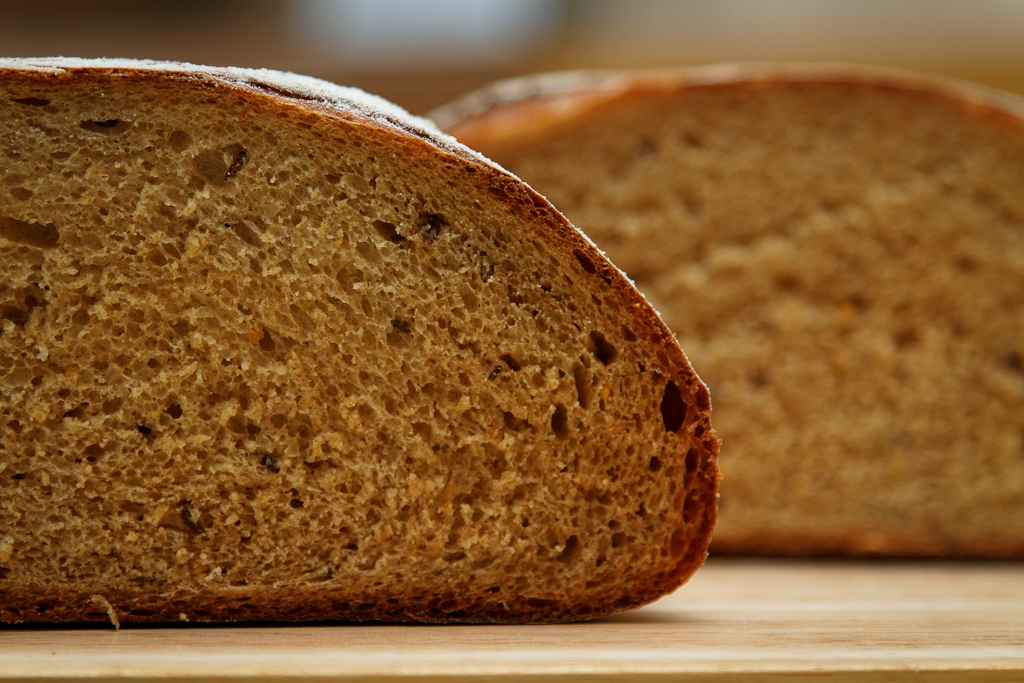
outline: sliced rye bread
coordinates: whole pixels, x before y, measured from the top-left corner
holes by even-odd
[[[160,63],[58,60],[0,60],[0,189],[0,621],[405,620],[447,622],[542,622],[590,618],[636,607],[680,586],[703,562],[716,514],[718,442],[709,423],[709,396],[662,321],[618,270],[538,194],[496,166],[394,106],[353,90],[282,73]]]
[[[897,72],[840,65],[726,65],[668,72],[557,74],[502,83],[432,113],[442,128],[509,169],[546,196],[631,276],[673,329],[715,397],[715,425],[723,440],[721,509],[711,553],[1024,557],[1024,100],[986,88]]]

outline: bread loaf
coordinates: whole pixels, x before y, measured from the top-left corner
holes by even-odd
[[[708,419],[709,396],[664,324],[617,269],[541,197],[503,170],[393,106],[353,90],[275,72],[117,61],[5,60],[0,62],[0,311],[0,621],[97,621],[369,619],[453,622],[536,622],[584,619],[635,607],[676,588],[702,564],[716,513],[718,443]]]
[[[522,177],[593,238],[661,311],[715,397],[715,425],[723,440],[721,514],[711,553],[1024,557],[1024,103],[1017,96],[932,78],[848,66],[742,65],[650,73],[584,73],[552,75],[505,82],[434,113],[441,127]]]

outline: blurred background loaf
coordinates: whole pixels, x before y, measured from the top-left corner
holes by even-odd
[[[1024,555],[1024,168],[1024,99],[961,84],[860,67],[777,65],[710,66],[671,72],[572,73],[507,81],[434,113],[441,127],[511,170],[544,194],[628,273],[664,317],[712,393],[716,426],[722,438],[722,503],[712,551],[737,553],[1012,557]]]

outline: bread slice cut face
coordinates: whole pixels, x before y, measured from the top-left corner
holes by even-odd
[[[721,509],[711,553],[1024,557],[1024,101],[1008,94],[943,80],[852,66],[724,65],[671,72],[559,74],[504,83],[435,113],[442,127],[526,180],[596,241],[661,311],[715,396],[715,425],[723,440]]]
[[[676,588],[702,564],[716,515],[718,442],[709,422],[710,397],[662,321],[620,272],[549,204],[517,179],[393,106],[351,90],[286,74],[156,63],[0,60],[0,544],[0,621],[314,619],[521,622],[585,619],[638,606]]]

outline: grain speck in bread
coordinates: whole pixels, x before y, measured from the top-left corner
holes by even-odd
[[[486,160],[390,105],[348,89],[277,73],[153,63],[0,60],[0,311],[0,621],[317,619],[453,621],[558,621],[593,617],[637,606],[677,587],[702,564],[715,518],[717,440],[708,421],[709,396],[663,323],[618,270],[539,195]]]
[[[508,168],[545,195],[630,275],[663,315],[715,396],[715,425],[723,439],[721,511],[711,552],[1020,557],[1024,549],[1024,102],[1009,94],[926,77],[848,66],[726,65],[670,72],[562,74],[503,83],[435,113],[443,128]]]

